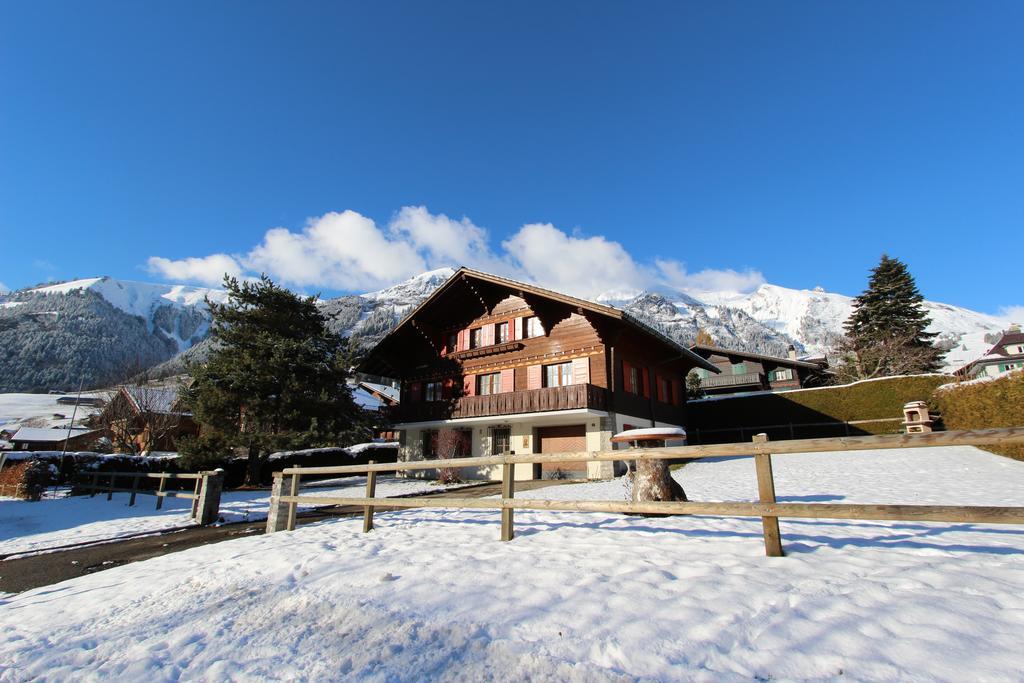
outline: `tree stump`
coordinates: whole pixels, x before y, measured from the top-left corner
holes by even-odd
[[[635,466],[630,474],[632,493],[631,497],[633,502],[651,502],[688,501],[685,491],[679,483],[672,478],[669,463],[665,460],[635,460]],[[611,440],[616,443],[630,443],[634,449],[640,446],[649,447],[664,447],[667,440],[681,440],[686,438],[685,431],[680,428],[653,428],[628,430],[615,435]],[[624,456],[628,459],[628,451]]]

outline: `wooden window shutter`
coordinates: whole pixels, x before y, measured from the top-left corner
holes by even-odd
[[[468,349],[468,330],[462,329],[464,330],[459,330],[457,338],[457,350],[460,351]]]
[[[506,393],[514,391],[514,369],[510,368],[501,371],[501,380],[500,378],[501,393]]]
[[[530,390],[542,388],[542,365],[533,365],[527,367],[527,389]]]
[[[513,320],[510,328],[513,340],[519,340],[523,339],[523,317],[518,317]]]
[[[681,381],[675,378],[672,382],[672,404],[677,406],[681,404],[682,394]]]
[[[572,362],[573,370],[573,384],[590,384],[590,358],[588,357],[574,359]]]
[[[463,379],[463,396],[472,396],[476,395],[476,374],[466,374]]]
[[[414,382],[409,385],[410,395],[410,399],[415,402],[422,400],[422,393],[423,387],[422,383],[418,382]]]
[[[632,381],[631,364],[623,359],[622,364],[623,381],[622,384],[624,392],[629,393],[635,393],[636,388],[632,386]]]
[[[487,324],[482,327],[481,334],[481,346],[487,346],[495,344],[495,324]]]
[[[645,366],[642,370],[642,383],[643,395],[646,399],[650,397],[650,391],[649,370]]]

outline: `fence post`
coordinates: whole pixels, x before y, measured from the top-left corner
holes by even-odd
[[[285,530],[287,522],[288,505],[280,501],[281,497],[285,495],[285,478],[282,472],[275,472],[273,475],[270,505],[268,513],[266,532],[267,534]]]
[[[203,472],[198,502],[197,512],[195,516],[200,525],[208,525],[218,520],[219,508],[224,477],[224,470],[219,468],[211,472]]]
[[[501,510],[501,541],[511,541],[514,537],[514,531],[513,508],[506,506],[514,496],[514,465],[510,463],[504,463],[502,466],[502,492],[503,506]]]
[[[199,474],[204,475],[196,479],[193,492],[194,497],[192,503],[191,516],[194,518],[198,518],[198,514],[200,506],[199,504],[202,484],[205,477],[204,473],[200,472]]]
[[[366,533],[373,529],[373,524],[374,506],[368,504],[364,509],[364,515],[363,532]],[[366,498],[375,498],[376,471],[367,471]],[[367,464],[371,465],[375,464],[376,460],[369,460]]]
[[[98,483],[99,473],[94,471],[92,477],[90,497],[94,497],[98,488]]]
[[[754,456],[756,469],[759,497],[760,503],[770,503],[774,504],[776,500],[771,459],[770,453],[761,453]],[[762,523],[766,555],[770,557],[780,557],[785,556],[782,548],[778,518],[774,516],[762,516]],[[767,433],[753,435],[753,441],[757,443],[768,443]]]
[[[159,510],[162,508],[164,498],[161,494],[165,492],[167,478],[162,476],[159,479],[159,483],[157,492],[156,509]]]
[[[293,501],[288,504],[287,525],[287,530],[292,531],[295,529],[298,503]],[[295,472],[291,477],[290,488],[290,496],[295,497],[299,495],[300,476],[299,472]],[[296,470],[300,469],[300,465],[295,465],[294,468]]]
[[[132,480],[131,494],[130,495],[129,506],[134,506],[136,500],[138,485],[140,478],[137,473]]]
[[[110,478],[108,488],[107,500],[109,501],[112,500],[113,493],[115,480],[116,476],[113,472],[109,474]]]

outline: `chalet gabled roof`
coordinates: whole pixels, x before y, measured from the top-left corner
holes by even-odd
[[[461,266],[455,273],[414,309],[407,314],[378,344],[375,350],[384,346],[412,325],[419,315],[430,307],[460,282],[478,281],[506,290],[508,295],[528,295],[535,298],[540,298],[583,311],[588,311],[612,320],[619,321],[632,328],[659,341],[674,350],[697,366],[718,373],[719,369],[694,352],[622,310],[612,307],[488,273]],[[375,354],[372,350],[367,361]]]
[[[691,350],[698,354],[707,353],[710,355],[738,356],[752,359],[765,361],[779,365],[820,371],[825,370],[827,364],[804,361],[788,358],[778,357],[730,349],[708,345],[692,345]]]

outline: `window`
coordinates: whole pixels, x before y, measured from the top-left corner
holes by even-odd
[[[495,344],[501,344],[507,342],[509,339],[509,322],[503,322],[495,324]]]
[[[733,375],[739,375],[746,374],[747,370],[746,371],[746,366],[744,362],[739,362],[741,363],[736,363],[732,364]]]
[[[629,369],[630,373],[630,382],[631,394],[640,395],[642,387],[641,386],[641,375],[640,368],[631,365]]]
[[[446,347],[446,353],[452,353],[458,350],[458,332],[452,332],[447,335],[445,347]]]
[[[423,457],[428,458],[436,457],[437,433],[436,431],[426,430],[421,433],[421,445]]]
[[[549,387],[566,386],[573,384],[572,362],[566,362],[557,364],[549,365],[544,366],[545,380],[545,386]]]
[[[470,348],[479,348],[482,344],[482,328],[475,328],[470,331]]]
[[[793,373],[792,369],[775,369],[771,374],[771,381],[787,381],[793,379]]]
[[[442,399],[442,383],[439,381],[434,381],[425,383],[425,401],[436,401]]]
[[[488,395],[501,393],[501,373],[492,373],[478,376],[477,380],[478,384],[477,391],[477,395]]]
[[[672,403],[672,388],[668,379],[660,377],[657,378],[657,397],[659,401],[666,403]]]
[[[1016,369],[1020,368],[1024,368],[1024,362],[1017,362],[1013,363],[999,364],[999,372],[1007,372]]]
[[[511,431],[507,426],[502,428],[494,428],[491,430],[492,444],[492,455],[498,455],[510,453],[511,449]]]
[[[530,317],[526,318],[525,325],[525,334],[526,338],[532,338],[542,336],[545,334],[539,318],[535,316]]]

